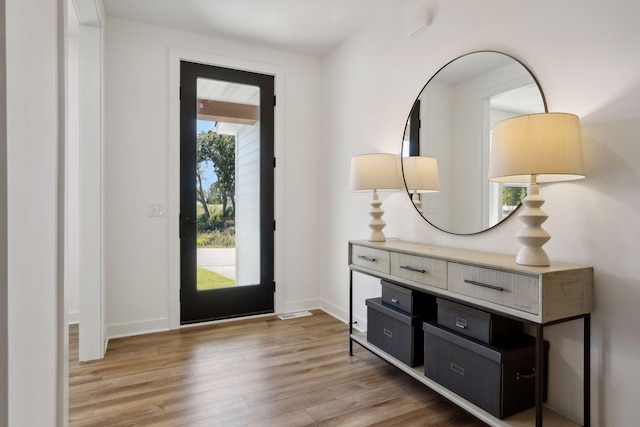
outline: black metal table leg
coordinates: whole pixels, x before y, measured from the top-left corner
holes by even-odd
[[[353,356],[353,342],[352,338],[353,330],[353,311],[352,313],[353,307],[353,270],[350,269],[349,284],[349,352],[350,356]]]
[[[544,378],[544,334],[543,336],[544,326],[540,324],[536,324],[535,364],[535,401],[536,423],[536,427],[542,427],[543,423]]]
[[[584,400],[583,404],[584,406],[584,427],[590,427],[590,384],[591,364],[590,351],[591,347],[590,332],[590,314],[586,314],[583,319],[584,331],[583,341],[584,357],[584,369],[583,382],[584,392],[583,396]]]

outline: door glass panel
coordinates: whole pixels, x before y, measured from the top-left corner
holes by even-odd
[[[202,291],[238,286],[259,285],[260,281],[260,108],[260,87],[204,78],[197,78],[197,139],[196,148],[197,170],[196,176],[197,246],[197,290]]]

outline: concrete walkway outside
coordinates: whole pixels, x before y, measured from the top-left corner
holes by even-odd
[[[235,248],[197,248],[197,266],[212,271],[235,281],[236,279],[236,264]]]

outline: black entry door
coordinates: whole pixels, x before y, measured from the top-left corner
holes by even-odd
[[[274,77],[267,75],[182,61],[181,66],[180,133],[180,180],[181,302],[181,324],[274,312],[274,306],[274,95]]]

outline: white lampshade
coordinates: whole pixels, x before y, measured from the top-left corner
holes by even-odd
[[[407,190],[423,193],[435,192],[439,191],[439,177],[438,172],[437,159],[431,157],[417,156],[411,156],[402,158],[403,164],[403,172]]]
[[[378,195],[378,190],[387,190],[400,189],[402,186],[402,181],[400,176],[397,157],[393,154],[383,153],[377,153],[353,156],[351,160],[350,189],[353,191],[373,191],[373,197],[370,214],[372,218],[368,226],[372,231],[369,241],[384,242],[386,238],[382,230],[386,225],[382,218],[384,212],[381,207],[381,202]]]
[[[494,128],[489,171],[489,180],[494,182],[529,183],[532,175],[536,175],[536,182],[552,182],[584,178],[585,172],[579,118],[573,114],[561,113],[542,113],[516,117],[499,122]]]
[[[350,187],[351,191],[386,190],[398,189],[402,187],[402,183],[398,168],[398,163],[396,155],[388,153],[376,153],[372,154],[365,154],[352,157],[351,162]]]
[[[538,183],[579,179],[584,177],[585,172],[579,118],[575,115],[563,113],[542,113],[511,118],[497,124],[494,129],[490,159],[489,176],[490,181],[506,183],[527,182],[528,186],[527,195],[522,201],[524,208],[519,216],[525,226],[516,235],[516,239],[523,245],[516,257],[516,263],[525,265],[540,266],[550,266],[549,258],[542,247],[551,237],[542,227],[548,216],[540,207],[545,203],[540,194]]]

